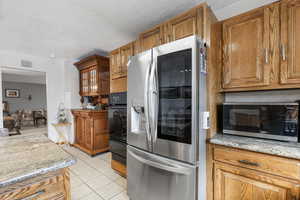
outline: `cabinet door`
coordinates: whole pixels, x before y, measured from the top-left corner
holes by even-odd
[[[201,8],[195,8],[190,11],[170,20],[167,24],[166,28],[168,29],[167,38],[167,42],[173,41],[187,37],[193,35],[198,35],[202,36],[203,25],[202,20],[203,22],[203,13]]]
[[[81,87],[80,90],[81,96],[87,96],[89,92],[89,70],[83,70],[81,71],[80,72],[80,83],[81,81],[80,86]]]
[[[88,150],[92,150],[92,131],[93,125],[92,127],[93,123],[92,122],[93,120],[89,118],[85,118],[84,123],[84,147],[88,149]]]
[[[270,25],[270,12],[269,8],[260,8],[240,16],[232,18],[223,22],[223,88],[227,89],[238,88],[245,88],[263,86],[268,86],[270,83],[270,64],[271,60],[270,55],[270,42],[269,37],[270,31],[269,23]]]
[[[84,134],[84,122],[83,118],[79,117],[76,117],[75,121],[76,123],[76,128],[75,126],[76,134],[75,132],[76,136],[75,139],[76,144],[82,145],[83,144]]]
[[[300,190],[297,182],[290,180],[267,175],[255,171],[223,164],[215,163],[214,170],[214,194],[215,200],[291,200],[298,199]]]
[[[95,118],[94,121],[94,144],[95,150],[100,149],[104,149],[109,147],[109,139],[108,122],[106,114],[104,118]]]
[[[282,1],[281,8],[281,51],[280,80],[281,84],[299,84],[300,82],[300,23],[300,0],[286,0]]]
[[[112,80],[117,79],[120,77],[121,73],[121,60],[120,49],[119,49],[112,51],[110,54],[110,76]]]
[[[104,67],[107,69],[102,71],[99,73],[100,85],[99,83],[100,90],[100,94],[103,95],[107,95],[109,94],[110,86],[110,80],[109,67]]]
[[[140,47],[140,43],[139,39],[133,42],[133,55],[136,55],[140,53],[141,52]]]
[[[99,94],[98,91],[98,79],[99,77],[97,76],[98,72],[97,67],[92,67],[89,71],[89,96],[97,95]]]
[[[121,76],[119,77],[126,77],[127,75],[127,65],[129,60],[132,55],[133,57],[133,44],[131,43],[129,44],[124,46],[120,48],[121,62]]]
[[[156,46],[158,46],[164,43],[163,38],[163,25],[159,25],[152,29],[145,32],[141,34],[140,33],[140,38],[141,50],[144,51],[148,50]]]

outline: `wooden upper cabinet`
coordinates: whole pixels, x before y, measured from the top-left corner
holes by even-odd
[[[280,75],[280,84],[300,84],[300,0],[286,0],[281,2],[281,39],[280,48],[281,52]]]
[[[140,42],[141,41],[137,40],[133,42],[133,55],[136,55],[140,53],[141,51],[140,46]]]
[[[120,78],[121,74],[121,56],[120,49],[117,49],[113,51],[110,54],[110,76],[112,80]]]
[[[137,47],[137,42],[133,42],[119,48],[115,50],[110,53],[110,93],[114,93],[125,92],[127,91],[127,65],[130,57],[134,55],[134,47]]]
[[[127,65],[129,60],[133,55],[133,43],[130,43],[120,48],[121,64],[120,73],[121,73],[120,77],[127,77]]]
[[[83,70],[81,71],[80,72],[80,94],[83,96],[85,96],[89,94],[89,70]]]
[[[174,18],[168,21],[165,26],[166,31],[165,32],[165,41],[168,42],[174,41],[180,39],[193,35],[197,35],[202,36],[203,28],[203,7],[197,7],[193,9]]]
[[[270,83],[271,61],[270,36],[270,8],[266,8],[264,7],[230,19],[223,22],[223,89],[232,88],[243,88],[264,86],[268,86]]]
[[[206,31],[209,41],[210,28],[210,24],[215,20],[213,15],[211,11],[205,3],[204,3],[180,15],[153,27],[150,29],[139,34],[138,39],[129,44],[119,48],[110,52],[110,93],[127,92],[127,66],[128,58],[155,47],[169,42],[187,37],[195,34],[203,38]]]
[[[79,70],[80,78],[80,95],[83,96],[91,96],[108,95],[109,93],[109,60],[108,58],[96,55],[94,55],[86,58],[74,64],[77,68]]]
[[[164,25],[159,25],[151,29],[140,34],[140,38],[141,51],[145,51],[150,49],[156,46],[158,46],[164,43],[164,38],[163,33]]]
[[[97,76],[98,72],[96,65],[95,67],[91,67],[89,70],[89,94],[93,95],[97,95],[98,93],[99,86],[98,83],[99,80],[98,79],[99,77]]]
[[[214,174],[215,178],[214,185],[214,199],[217,200],[290,200],[299,199],[299,194],[300,190],[296,181],[281,178],[267,175],[255,171],[223,164],[216,163],[214,167]]]

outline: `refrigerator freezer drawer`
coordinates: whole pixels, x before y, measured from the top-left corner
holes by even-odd
[[[127,161],[128,193],[131,200],[196,200],[197,170],[196,166],[186,164],[142,151],[130,146],[127,146],[127,155],[128,163]]]

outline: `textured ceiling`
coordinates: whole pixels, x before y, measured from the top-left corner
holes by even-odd
[[[102,52],[107,52],[136,38],[139,32],[149,28],[158,23],[197,5],[204,0],[0,0],[0,50],[10,50],[34,55],[49,56],[54,53],[58,58],[75,59],[91,51]],[[214,11],[230,5],[240,0],[207,0],[208,3]]]

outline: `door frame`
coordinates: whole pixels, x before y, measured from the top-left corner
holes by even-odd
[[[48,76],[46,71],[34,69],[21,67],[8,67],[0,66],[0,94],[1,92],[0,99],[0,128],[2,128],[4,127],[3,112],[3,104],[1,103],[3,100],[3,92],[4,92],[2,88],[3,80],[3,71],[6,69],[21,71],[34,72],[42,73],[45,74],[46,84],[46,97],[47,111],[49,110],[49,104],[47,100],[48,94]],[[49,129],[49,121],[48,119],[47,122],[47,126]],[[49,112],[47,112],[47,120],[48,118],[49,120]]]

